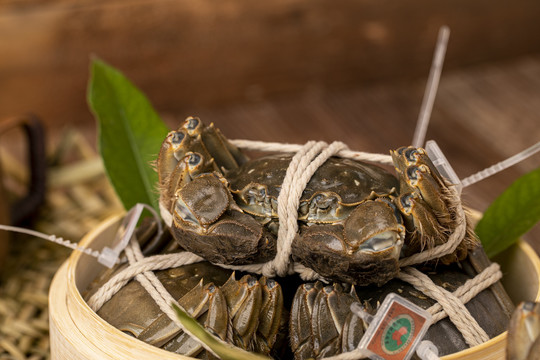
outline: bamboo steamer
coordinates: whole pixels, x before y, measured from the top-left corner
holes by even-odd
[[[104,359],[126,360],[139,359],[164,359],[179,360],[192,358],[174,354],[146,344],[123,333],[100,318],[84,301],[81,294],[103,268],[94,258],[75,251],[58,271],[54,278],[50,288],[49,299],[51,358],[55,360]],[[502,281],[513,302],[540,300],[540,260],[534,250],[525,241],[521,241],[494,259],[501,265],[504,276]],[[443,357],[444,360],[492,360],[505,358],[506,332],[481,345]],[[105,221],[83,238],[80,245],[100,249],[112,239],[121,220],[121,216],[114,216]]]

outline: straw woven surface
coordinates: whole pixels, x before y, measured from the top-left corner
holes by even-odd
[[[17,235],[12,237],[10,254],[2,268],[0,283],[0,360],[15,359],[50,359],[48,298],[48,292],[52,278],[58,268],[71,252],[69,249],[42,240]],[[99,159],[82,135],[76,132],[67,132],[61,139],[60,143],[51,154],[46,201],[34,227],[47,234],[54,234],[76,242],[86,233],[107,217],[122,210],[121,206],[108,182]],[[21,183],[26,182],[26,174],[22,165],[10,154],[2,150],[2,162],[5,174]],[[12,185],[11,192],[16,192],[17,184]]]

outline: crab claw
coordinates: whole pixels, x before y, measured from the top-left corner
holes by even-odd
[[[185,222],[191,223],[195,226],[200,226],[202,231],[203,228],[213,223],[229,208],[230,198],[229,193],[222,181],[220,176],[214,173],[207,173],[197,177],[177,190],[175,198],[174,211],[175,217],[179,217]]]
[[[391,152],[395,167],[400,179],[400,196],[394,200],[403,217],[408,233],[403,255],[407,256],[435,246],[444,243],[457,226],[455,210],[459,205],[449,189],[450,183],[441,176],[427,155],[424,149],[411,147],[403,147]],[[468,251],[476,242],[473,232],[468,228],[466,239],[461,243],[453,254],[449,254],[441,258],[441,263],[448,264],[464,259]]]
[[[540,304],[532,302],[522,302],[516,309],[511,317],[508,329],[507,360],[535,360],[540,353]]]
[[[362,203],[353,210],[343,225],[338,224],[334,225],[321,224],[301,227],[301,236],[297,237],[293,243],[293,258],[311,269],[315,269],[320,275],[337,281],[341,281],[357,285],[367,285],[374,283],[381,285],[395,276],[399,272],[398,262],[405,235],[405,227],[400,223],[401,219],[394,206],[389,200],[377,199],[379,200],[368,200]]]

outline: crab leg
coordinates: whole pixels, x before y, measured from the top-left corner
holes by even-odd
[[[294,297],[291,310],[290,327],[290,338],[291,348],[297,360],[302,359],[307,359],[312,356],[313,346],[312,328],[311,323],[314,304],[317,295],[324,285],[320,282],[303,284],[299,287]]]
[[[259,314],[259,322],[254,340],[255,351],[259,353],[269,354],[277,338],[278,330],[282,322],[283,308],[283,296],[281,286],[274,280],[263,277],[259,280],[262,290],[262,305]]]
[[[391,152],[396,170],[400,178],[401,195],[394,200],[402,214],[408,230],[408,236],[404,250],[404,255],[407,256],[435,246],[444,243],[457,226],[454,211],[457,205],[449,189],[450,184],[440,175],[424,150],[411,147],[404,147]],[[441,258],[441,263],[448,264],[462,260],[467,255],[467,251],[476,242],[472,232],[468,231],[465,241],[460,244],[455,252]]]
[[[202,279],[199,284],[191,290],[179,300],[179,304],[194,318],[199,320],[221,338],[225,339],[228,321],[226,302],[222,293],[212,282],[203,286]],[[154,322],[138,335],[139,339],[155,346],[162,347],[167,350],[190,356],[198,354],[203,348],[199,343],[188,335],[182,332],[167,315],[161,314]]]
[[[332,355],[339,354],[341,350],[341,334],[347,318],[351,312],[350,307],[352,303],[359,300],[355,295],[344,293],[342,287],[335,283],[323,288],[319,293],[314,304],[312,318],[313,348],[314,354],[318,357],[326,357]]]
[[[232,326],[232,333],[229,338],[232,336],[233,343],[241,348],[250,350],[251,342],[257,328],[259,321],[259,313],[262,303],[262,296],[261,287],[258,281],[252,275],[246,275],[237,281],[233,273],[225,284],[221,288],[228,304],[229,312],[229,316]]]
[[[352,351],[356,349],[367,327],[363,320],[351,312],[347,317],[344,322],[341,334],[341,352],[343,353]]]

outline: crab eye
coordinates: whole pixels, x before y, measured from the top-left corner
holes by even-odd
[[[405,152],[405,156],[409,162],[414,163],[416,163],[419,155],[419,151],[415,148],[408,148]]]
[[[417,181],[419,178],[420,173],[420,169],[418,167],[412,166],[407,169],[407,176],[409,179],[410,180]]]
[[[266,189],[263,187],[254,186],[250,188],[249,188],[246,193],[250,203],[255,203],[260,202],[264,200],[266,196]]]
[[[320,194],[313,198],[313,200],[312,205],[319,210],[326,211],[332,207],[336,201],[336,198],[332,196],[328,196],[321,194]]]
[[[171,138],[171,143],[176,146],[180,145],[185,137],[185,133],[184,133],[180,131],[174,131]]]
[[[189,155],[188,164],[191,166],[196,166],[200,164],[202,159],[202,158],[199,154],[193,153]]]
[[[185,125],[186,129],[191,131],[196,129],[200,123],[200,121],[198,118],[190,117],[187,120],[187,124]]]

